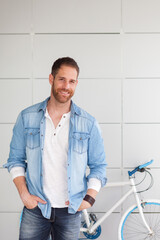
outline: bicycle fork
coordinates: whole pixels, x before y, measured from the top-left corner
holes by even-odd
[[[148,230],[149,232],[149,236],[153,236],[154,234],[153,230],[151,229],[146,221],[143,211],[143,206],[142,208],[141,200],[139,198],[135,185],[134,179],[132,178],[130,178],[131,183],[135,198],[136,198],[137,205],[138,207],[139,213],[141,216],[143,222],[145,226]]]

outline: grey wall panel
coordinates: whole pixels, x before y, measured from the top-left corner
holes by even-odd
[[[87,1],[83,0],[79,1],[71,0],[67,1],[63,0],[54,0],[56,1],[49,0],[45,1],[41,0],[35,0],[34,3],[34,28],[35,32],[42,33],[60,33],[60,32],[64,33],[68,32],[75,33],[79,32],[82,33],[99,32],[97,33],[106,32],[120,32],[121,14],[121,0],[89,0]]]
[[[119,79],[110,79],[112,80],[106,79],[80,79],[78,84],[77,87],[75,97],[75,102],[95,117],[100,123],[113,122],[120,122],[121,120],[121,80]]]
[[[30,36],[28,35],[1,35],[0,38],[0,63],[1,69],[0,74],[0,78],[29,78],[31,75],[31,47]]]
[[[0,213],[0,239],[3,240],[17,240],[18,238],[19,229],[19,225],[20,213],[12,213],[6,212],[8,213]]]
[[[159,66],[160,58],[160,35],[158,34],[133,34],[129,35],[125,35],[124,38],[124,73],[125,77],[139,78],[143,77],[144,78],[160,77],[160,70]]]
[[[160,138],[160,124],[125,124],[123,130],[123,147],[124,161],[123,163],[124,167],[134,167],[137,165],[142,164],[152,159],[154,159],[155,160],[153,166],[158,167],[159,167],[160,155],[160,150],[159,146]]]
[[[1,0],[0,9],[0,33],[29,33],[31,29],[31,0],[22,0],[24,1],[18,0],[14,0],[14,5],[12,0]]]
[[[11,80],[7,79],[5,80],[0,80],[0,107],[3,114],[0,115],[0,123],[13,123],[16,121],[17,117],[21,110],[22,110],[26,107],[32,104],[32,84],[30,80],[21,80],[23,79],[15,80]]]
[[[34,81],[33,84],[33,103],[37,103],[43,101],[49,96],[50,96],[51,89],[51,85],[49,84],[49,80],[47,79],[38,79]]]
[[[47,78],[51,71],[51,67],[53,63],[57,58],[65,56],[69,56],[74,58],[78,63],[80,67],[80,78],[103,78],[110,77],[119,78],[121,75],[121,66],[120,62],[121,56],[121,40],[119,34],[110,35],[82,34],[67,34],[63,35],[36,35],[34,42],[34,54],[35,58],[34,63],[34,77],[39,78]]]
[[[1,135],[0,142],[1,149],[0,154],[0,166],[1,168],[3,164],[6,163],[7,160],[9,155],[9,147],[12,135],[13,124],[0,124],[0,131]]]
[[[100,124],[101,129],[102,131],[102,135],[104,139],[104,145],[106,154],[106,158],[108,165],[108,167],[120,167],[121,165],[121,125],[119,124]]]
[[[20,198],[17,190],[12,181],[11,176],[5,169],[0,169],[0,183],[1,181],[0,190],[1,194],[0,205],[0,212],[21,212],[23,208],[23,205]]]
[[[124,31],[127,32],[140,32],[138,33],[147,32],[152,32],[150,33],[156,32],[160,32],[160,23],[159,25],[160,19],[160,1],[158,0],[133,0],[127,1],[129,0],[123,0],[122,15]]]
[[[132,122],[136,123],[140,122],[143,123],[147,122],[152,123],[160,122],[160,113],[159,108],[160,96],[159,91],[160,93],[160,79],[126,79],[124,82],[124,91],[123,104],[124,122]]]

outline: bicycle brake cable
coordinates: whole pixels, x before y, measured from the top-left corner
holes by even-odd
[[[145,174],[143,178],[143,179],[138,183],[134,185],[137,186],[141,184],[145,179],[147,174],[145,170]]]
[[[154,182],[153,177],[151,173],[145,169],[145,176],[143,180],[146,178],[147,172],[150,176],[151,180],[150,181],[150,185],[144,190],[139,191],[136,193],[141,193],[147,191],[152,187]],[[141,182],[142,182],[142,181],[141,180]]]

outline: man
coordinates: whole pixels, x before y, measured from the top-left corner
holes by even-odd
[[[91,207],[100,188],[106,184],[106,163],[103,142],[97,122],[93,117],[73,103],[71,99],[74,94],[78,81],[79,67],[73,58],[65,57],[55,61],[52,67],[52,71],[49,77],[49,82],[51,86],[51,94],[49,98],[42,102],[32,106],[22,111],[19,115],[13,130],[13,135],[10,147],[10,153],[8,161],[4,166],[8,169],[18,190],[19,194],[24,206],[20,231],[20,240],[47,240],[51,232],[54,240],[77,240],[79,235],[82,210]],[[89,175],[86,178],[86,170],[88,164],[90,171]]]

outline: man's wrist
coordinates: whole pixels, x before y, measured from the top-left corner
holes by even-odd
[[[22,201],[26,201],[30,196],[30,193],[27,191],[25,190],[20,193],[20,198],[21,196]]]
[[[88,194],[87,193],[83,199],[84,200],[88,202],[92,207],[95,202],[95,199],[91,196]]]

